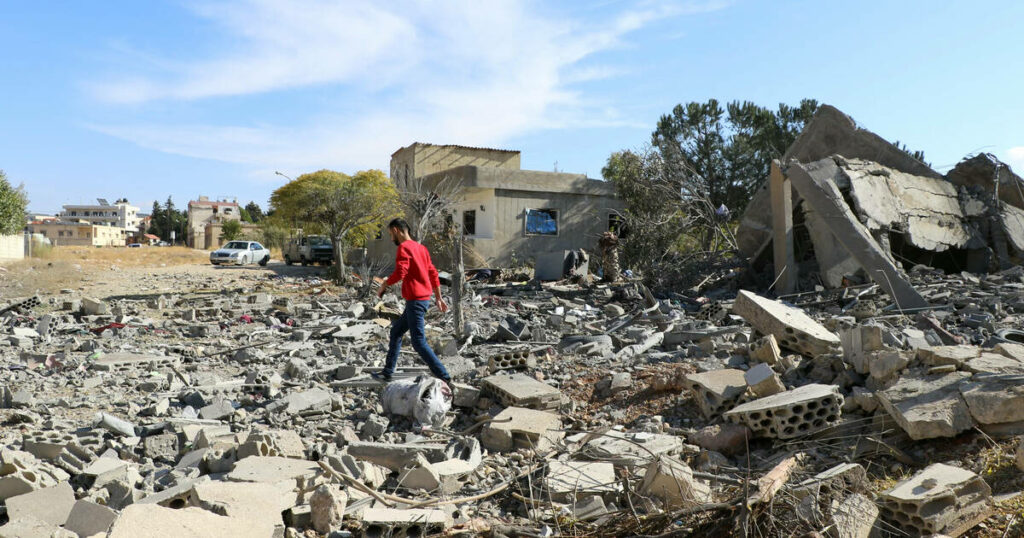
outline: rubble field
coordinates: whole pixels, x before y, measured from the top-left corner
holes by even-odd
[[[428,313],[428,338],[456,379],[452,392],[429,392],[425,366],[405,350],[391,391],[412,390],[408,407],[383,401],[384,387],[366,375],[383,364],[388,326],[401,309],[398,296],[360,298],[358,288],[337,287],[321,279],[316,268],[263,267],[79,268],[73,286],[35,295],[20,285],[33,271],[5,269],[0,306],[0,536],[524,536],[924,536],[1021,536],[1024,455],[1015,436],[1024,432],[1024,342],[1018,329],[1024,310],[1024,267],[987,275],[947,274],[921,265],[907,276],[933,307],[914,313],[892,313],[889,297],[875,283],[775,298],[727,288],[657,299],[638,283],[470,282],[467,341],[454,340],[450,314]]]

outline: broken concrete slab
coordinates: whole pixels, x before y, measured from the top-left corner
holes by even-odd
[[[118,516],[117,512],[109,507],[95,503],[89,500],[81,499],[75,503],[63,527],[83,537],[90,537],[98,534],[105,535]]]
[[[887,349],[873,352],[868,355],[869,369],[870,376],[876,381],[883,382],[890,380],[910,364],[914,352],[898,350]]]
[[[685,384],[693,394],[694,400],[706,418],[711,418],[718,415],[733,404],[743,395],[747,387],[744,371],[736,369],[724,369],[701,373],[685,375]]]
[[[64,525],[75,503],[74,491],[68,482],[62,482],[55,486],[41,489],[5,499],[7,514],[11,521],[16,521],[20,519],[32,519],[59,526]]]
[[[839,161],[841,173],[847,176],[838,180],[840,184],[850,184],[850,196],[858,213],[865,216],[866,229],[875,234],[899,229],[905,241],[918,248],[935,252],[942,252],[952,248],[963,249],[972,244],[973,235],[965,220],[956,186],[945,179],[908,174],[873,162],[856,159],[846,159]],[[978,238],[977,246],[984,244]]]
[[[972,417],[979,423],[988,425],[993,424],[1024,421],[1024,374],[977,374],[970,380],[960,384],[959,389],[970,410]]]
[[[834,180],[841,172],[835,161],[829,158],[805,165],[790,162],[784,171],[806,202],[822,214],[833,235],[860,264],[871,279],[894,298],[899,308],[906,309],[927,307],[928,303],[906,279],[894,262],[877,243],[868,230],[857,218],[846,203]]]
[[[840,345],[839,337],[806,315],[803,311],[742,289],[737,295],[732,311],[743,318],[761,333],[774,335],[781,347],[787,348],[812,357],[838,349]]]
[[[332,403],[331,393],[323,389],[316,388],[305,391],[289,393],[280,403],[283,404],[283,412],[296,414],[308,411],[315,411],[330,410]]]
[[[486,394],[492,395],[503,405],[507,407],[522,407],[544,411],[557,409],[561,400],[561,392],[556,388],[525,375],[518,374],[498,374],[487,377],[482,380],[482,386]]]
[[[106,303],[97,299],[89,297],[83,297],[81,300],[81,310],[84,315],[105,315],[109,313],[109,308]]]
[[[868,374],[870,365],[867,357],[873,352],[884,349],[882,326],[876,325],[870,325],[864,324],[839,330],[840,339],[845,361],[853,367],[858,374]]]
[[[967,187],[979,187],[984,192],[992,196],[997,196],[1001,201],[1020,209],[1024,209],[1024,180],[1012,171],[1010,167],[1003,163],[991,153],[980,153],[971,157],[965,158],[946,174],[945,178],[954,185],[961,185]]]
[[[752,437],[752,433],[746,425],[726,423],[709,425],[691,434],[687,434],[687,441],[704,449],[717,452],[729,456],[746,452],[748,440]]]
[[[787,390],[778,374],[766,363],[761,363],[751,368],[744,373],[744,377],[747,384],[751,391],[758,397],[765,397]]]
[[[179,357],[119,352],[104,355],[91,364],[90,368],[94,370],[121,373],[135,371],[169,369],[179,367],[180,361]]]
[[[298,433],[290,430],[270,430],[266,431],[255,431],[251,432],[244,443],[237,448],[237,458],[241,459],[253,456],[274,456],[299,459],[305,459],[305,447]]]
[[[609,462],[621,467],[634,467],[647,464],[651,458],[664,455],[671,456],[679,454],[684,448],[682,440],[679,436],[645,432],[630,432],[619,429],[612,429],[589,441],[581,450],[587,457]],[[579,441],[587,434],[579,434],[583,437],[575,437],[566,441]]]
[[[125,479],[128,475],[130,463],[119,459],[115,457],[99,457],[82,470],[80,473],[92,487],[100,487],[112,481]]]
[[[327,485],[320,485],[312,494],[309,501],[311,525],[316,532],[326,535],[332,530],[339,527],[341,523],[347,501],[347,496],[345,492]]]
[[[879,513],[879,508],[871,499],[861,493],[853,493],[842,498],[832,500],[830,507],[830,516],[833,527],[829,535],[838,538],[870,538],[876,526]]]
[[[976,358],[970,359],[964,363],[963,369],[978,374],[1024,374],[1024,363],[1016,358],[1007,356],[1002,354],[983,352]]]
[[[913,440],[940,437],[952,437],[963,431],[973,427],[974,423],[967,405],[959,391],[959,385],[972,376],[968,373],[956,372],[936,375],[910,375],[902,377],[893,387],[875,393],[879,402]]]
[[[786,439],[801,437],[825,428],[837,422],[841,416],[841,409],[844,401],[838,387],[834,385],[808,384],[794,389],[742,404],[725,413],[725,418],[735,423],[741,423],[750,428],[754,435]]]
[[[281,482],[264,482],[260,483],[240,482],[207,481],[193,485],[188,497],[188,504],[224,516],[244,519],[257,520],[270,527],[283,526],[281,512],[295,505],[297,501],[297,495],[292,486],[286,480]]]
[[[449,515],[445,511],[436,509],[406,509],[384,508],[367,508],[362,514],[363,535],[369,537],[398,536],[425,536],[440,533],[453,524]]]
[[[80,538],[70,530],[63,529],[55,525],[29,518],[11,521],[0,527],[0,538]]]
[[[981,349],[975,346],[965,345],[955,345],[951,346],[942,346],[922,347],[917,349],[917,359],[926,365],[933,366],[953,365],[960,369],[967,361],[980,356]]]
[[[991,497],[991,490],[988,484],[973,472],[946,464],[936,463],[929,466],[915,475],[899,483],[879,496],[878,503],[883,518],[902,531],[917,536],[936,534],[954,528],[971,519],[986,509]]]
[[[809,496],[815,499],[824,498],[835,498],[848,493],[865,493],[870,491],[870,484],[864,467],[855,463],[841,463],[821,472],[792,488],[793,495],[801,499]]]
[[[377,442],[368,442],[359,441],[346,444],[346,452],[354,458],[370,462],[379,465],[396,472],[403,470],[419,455],[425,456],[428,461],[441,461],[446,459],[445,452],[448,445],[441,443],[417,443],[401,444]]]
[[[320,468],[315,462],[274,456],[270,457],[254,456],[237,461],[233,470],[227,476],[228,480],[239,482],[249,482],[272,483],[311,477],[318,473]]]
[[[134,504],[125,508],[114,523],[107,538],[165,538],[169,536],[216,536],[224,538],[274,538],[275,529],[264,521],[239,517],[224,517],[199,508],[189,507],[176,510],[153,504]]]
[[[620,488],[615,475],[614,464],[607,462],[591,462],[561,461],[555,460],[549,462],[546,478],[547,488],[555,502],[573,502],[584,499],[590,496],[616,492]]]
[[[485,426],[481,434],[481,443],[486,449],[498,452],[507,452],[522,448],[533,449],[543,453],[551,449],[565,435],[561,430],[561,421],[558,415],[542,411],[517,407],[507,407]]]
[[[643,494],[652,496],[661,500],[667,508],[684,507],[709,502],[711,498],[711,491],[709,486],[693,476],[693,472],[687,464],[677,459],[668,457],[662,457],[650,463],[646,470],[640,490]]]
[[[781,350],[774,335],[769,334],[749,346],[748,351],[748,355],[752,361],[759,361],[773,366],[781,360]]]

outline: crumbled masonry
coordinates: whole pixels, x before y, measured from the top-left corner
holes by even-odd
[[[744,268],[686,290],[649,290],[637,279],[600,281],[581,264],[571,278],[546,282],[500,269],[465,284],[466,335],[457,340],[451,316],[429,311],[425,335],[453,377],[451,387],[433,378],[406,345],[390,386],[370,378],[383,365],[389,326],[403,308],[398,296],[366,297],[359,286],[332,285],[313,267],[170,268],[153,274],[102,274],[107,291],[89,276],[59,292],[23,288],[0,270],[0,535],[121,538],[195,536],[281,537],[554,536],[696,536],[983,537],[1024,536],[1024,282],[1024,196],[1010,192],[1024,181],[989,156],[972,156],[943,177],[826,105],[778,164],[777,172],[791,175],[794,230],[773,230],[768,189],[756,195],[737,232]],[[780,237],[796,245],[794,291],[781,293],[771,242]],[[605,237],[591,267],[618,273],[617,243]],[[554,252],[552,266],[560,272],[565,252]]]

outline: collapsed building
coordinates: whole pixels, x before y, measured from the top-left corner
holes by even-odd
[[[884,288],[903,287],[902,299],[912,304],[918,300],[897,281],[906,279],[898,273],[919,263],[951,272],[989,273],[1021,263],[1024,252],[1024,181],[989,153],[966,158],[944,176],[873,133],[858,127],[852,119],[833,107],[824,104],[773,170],[771,179],[756,193],[741,219],[737,234],[738,247],[756,269],[772,268],[778,292],[785,293],[811,289],[816,285],[833,288],[876,280]]]

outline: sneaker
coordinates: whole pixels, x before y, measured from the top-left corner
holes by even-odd
[[[381,382],[388,383],[392,380],[392,376],[384,371],[374,372],[370,373],[371,378]]]

